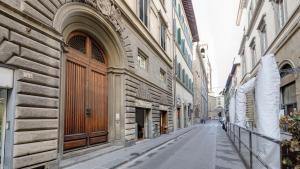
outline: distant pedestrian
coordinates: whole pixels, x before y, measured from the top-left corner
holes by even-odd
[[[227,129],[225,123],[223,121],[222,125],[222,129],[226,132],[227,132]]]

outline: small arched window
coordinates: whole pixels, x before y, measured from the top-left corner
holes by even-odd
[[[281,78],[282,78],[289,74],[290,70],[291,72],[292,70],[291,71],[292,67],[290,64],[287,64],[283,65],[280,69],[280,74]]]
[[[77,35],[73,36],[69,39],[68,44],[71,48],[76,49],[76,50],[81,52],[85,54],[86,52],[86,36],[80,35]]]
[[[74,49],[79,52],[80,52],[86,56],[101,63],[105,63],[105,56],[103,48],[93,39],[87,35],[79,32],[74,32],[76,33],[72,33],[68,41],[68,45],[73,49]],[[89,51],[91,52],[86,52]]]
[[[201,53],[205,53],[205,49],[203,47],[201,50]]]
[[[104,53],[103,49],[101,48],[100,47],[95,41],[92,41],[92,58],[102,63],[105,63],[104,56],[105,56]]]

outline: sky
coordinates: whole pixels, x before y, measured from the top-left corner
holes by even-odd
[[[193,4],[196,17],[197,25],[200,38],[200,43],[204,43],[208,44],[208,52],[209,58],[211,62],[212,68],[212,84],[215,94],[218,94],[225,86],[226,81],[229,74],[230,73],[234,58],[238,56],[238,51],[242,36],[242,31],[240,27],[236,26],[236,19],[238,10],[239,0],[193,0]]]

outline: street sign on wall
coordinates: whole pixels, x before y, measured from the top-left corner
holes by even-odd
[[[0,88],[13,88],[13,70],[7,68],[1,67],[0,68]]]

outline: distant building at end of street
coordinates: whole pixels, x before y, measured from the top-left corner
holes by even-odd
[[[199,123],[201,119],[206,119],[208,116],[208,81],[207,72],[204,61],[205,55],[205,53],[201,52],[201,45],[197,43],[194,43],[193,48],[193,54],[194,52],[193,59],[193,65],[192,69],[194,81],[194,85],[193,86],[194,90],[194,94],[193,96],[194,100],[193,115],[193,119],[194,123]]]

